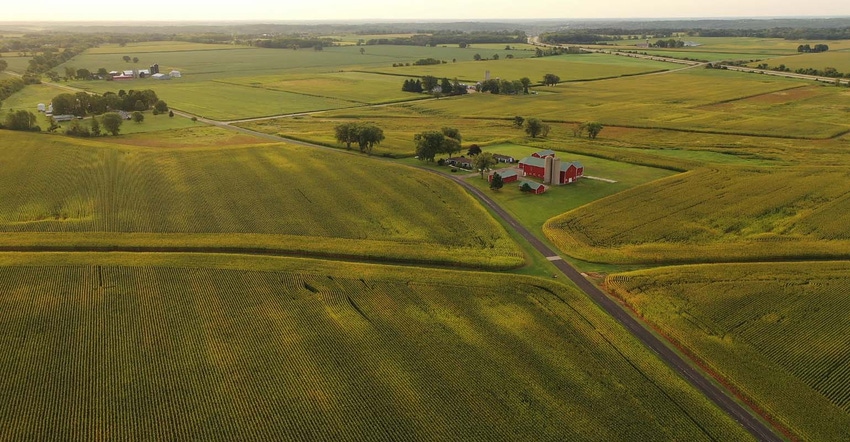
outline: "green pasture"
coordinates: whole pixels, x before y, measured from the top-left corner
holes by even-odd
[[[734,54],[751,54],[748,56],[783,55],[792,55],[797,53],[797,47],[801,44],[828,44],[831,50],[850,49],[850,40],[831,40],[827,41],[813,40],[809,41],[795,40],[788,40],[777,38],[740,37],[715,37],[681,36],[682,41],[691,41],[702,44],[696,47],[672,49],[675,51],[716,53],[720,52]],[[636,48],[636,44],[646,42],[643,40],[619,40],[608,42],[621,49],[642,51],[646,48]],[[649,50],[665,51],[665,48],[649,48]],[[649,42],[653,44],[660,38],[650,38]],[[598,46],[598,48],[606,49],[611,46]]]
[[[163,263],[174,258],[162,255],[146,258],[136,255],[19,256],[0,269],[0,319],[4,323],[0,412],[4,438],[75,439],[109,438],[288,440],[548,440],[749,440],[749,435],[586,299],[573,290],[545,279],[501,275],[343,264],[324,261],[234,258],[186,255],[174,266]],[[264,271],[197,267],[197,261],[227,267],[237,263],[272,268]],[[60,266],[38,264],[59,259],[67,263]]]
[[[339,73],[306,75],[283,77],[276,76],[244,77],[233,78],[221,81],[230,84],[235,84],[320,97],[333,98],[365,104],[375,104],[424,98],[428,95],[405,92],[400,91],[405,79],[399,77],[358,72],[343,72]]]
[[[732,264],[669,267],[635,272],[609,277],[606,285],[658,330],[686,349],[708,367],[802,440],[845,440],[850,438],[850,360],[850,298],[848,294],[850,263],[845,262]]]
[[[641,54],[646,54],[655,56],[676,58],[681,59],[704,60],[710,62],[741,60],[763,60],[767,56],[759,54],[743,53],[720,52],[702,51],[700,47],[696,47],[688,50],[681,48],[667,50],[659,48],[643,49],[637,49],[636,51]]]
[[[382,115],[372,115],[364,108],[341,110],[336,118],[328,118],[322,115],[301,117],[292,117],[239,123],[238,126],[266,133],[319,143],[325,145],[344,149],[345,146],[336,142],[334,132],[335,126],[347,122],[366,122],[375,124],[383,130],[385,140],[374,147],[372,155],[412,156],[415,154],[414,135],[424,131],[439,130],[443,127],[453,127],[459,129],[463,138],[463,145],[467,147],[472,144],[482,145],[506,142],[518,138],[525,138],[525,132],[512,126],[512,121],[502,120],[468,119],[440,116],[438,115],[428,118],[390,116],[383,113],[404,115],[407,107],[398,108],[394,106],[384,108]],[[413,102],[408,106],[417,106]]]
[[[16,54],[12,55],[8,53],[7,55],[3,55],[2,60],[7,61],[7,71],[14,72],[20,74],[24,74],[29,66],[29,61],[33,58],[28,56],[24,57],[19,56]]]
[[[111,54],[128,55],[167,52],[184,52],[214,50],[245,49],[245,46],[240,46],[221,44],[211,44],[176,41],[155,41],[151,42],[130,42],[123,46],[116,44],[106,44],[86,50],[86,54]]]
[[[628,190],[563,214],[549,221],[543,228],[547,235],[562,251],[578,258],[599,262],[647,263],[748,261],[841,258],[850,257],[850,230],[842,215],[850,209],[850,186],[845,168],[800,166],[780,168],[727,167],[716,169],[701,169],[670,177]]]
[[[156,247],[191,247],[209,249],[266,250],[286,254],[311,254],[436,263],[465,262],[504,268],[522,264],[520,253],[503,228],[471,197],[458,186],[432,175],[391,164],[376,164],[363,157],[280,144],[237,148],[225,145],[218,149],[154,149],[120,144],[121,136],[83,139],[23,133],[3,133],[5,148],[0,155],[5,170],[0,182],[0,227],[5,245],[26,248],[46,246],[102,248],[110,245]],[[383,188],[401,189],[405,192],[376,191]],[[364,194],[362,188],[377,189]]]
[[[517,115],[569,122],[598,121],[604,124],[643,128],[660,128],[699,132],[708,132],[746,135],[811,138],[827,138],[846,132],[850,127],[840,116],[826,116],[816,111],[806,114],[761,113],[739,114],[711,109],[708,105],[719,104],[796,88],[811,83],[774,77],[698,68],[664,74],[622,78],[591,82],[567,83],[552,87],[540,87],[535,90],[557,92],[553,94],[510,96],[486,94],[474,94],[457,101],[442,100],[420,103],[427,113],[486,118],[512,118]]]
[[[776,67],[783,64],[792,71],[799,69],[803,69],[812,68],[820,70],[830,67],[834,68],[839,72],[846,74],[850,74],[850,50],[838,51],[831,49],[829,51],[820,53],[811,53],[765,59],[761,63],[766,63],[771,67]],[[751,68],[760,63],[750,64]]]
[[[651,181],[669,176],[674,173],[666,170],[640,166],[589,156],[566,152],[558,152],[557,156],[564,162],[576,161],[584,165],[584,175],[604,178],[617,181],[613,183],[584,178],[572,184],[560,186],[550,186],[544,194],[536,195],[520,192],[517,183],[508,183],[499,191],[490,191],[486,172],[483,179],[478,175],[468,178],[468,182],[485,191],[529,229],[542,235],[541,228],[548,219],[596,200]],[[484,146],[483,151],[513,156],[518,161],[541,149],[511,144]],[[533,177],[524,178],[519,180],[541,181]],[[510,167],[500,164],[499,169]]]
[[[484,80],[486,71],[490,71],[490,77],[511,80],[517,80],[526,76],[536,83],[542,82],[544,75],[550,73],[558,75],[562,81],[584,80],[614,77],[670,69],[672,65],[668,63],[604,54],[572,54],[559,56],[523,59],[516,58],[512,59],[486,60],[479,61],[463,60],[463,62],[424,66],[409,66],[369,68],[369,71],[415,78],[426,75],[474,82]]]

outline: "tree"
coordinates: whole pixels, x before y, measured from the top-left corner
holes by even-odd
[[[72,120],[69,124],[65,132],[66,135],[80,137],[88,137],[92,135],[89,128],[80,123],[80,120]]]
[[[89,80],[92,76],[91,72],[87,69],[83,68],[77,70],[75,74],[77,79]]]
[[[132,120],[136,122],[137,123],[142,123],[144,120],[144,115],[141,111],[136,111],[132,113]]]
[[[133,109],[136,111],[142,111],[147,110],[148,107],[143,100],[136,100],[134,106],[133,104]]]
[[[168,116],[171,118],[175,117],[174,116],[174,112],[171,110],[169,110]]]
[[[116,113],[111,112],[104,114],[101,118],[101,124],[105,130],[115,136],[119,134],[121,125],[123,124],[123,120],[120,115]]]
[[[478,170],[480,174],[482,179],[484,178],[484,173],[492,168],[497,162],[492,153],[488,152],[484,152],[474,158],[474,167]]]
[[[522,182],[524,183],[520,186],[520,191],[525,192],[532,192],[533,190],[530,185],[526,182]]]
[[[382,129],[375,125],[371,124],[363,124],[358,125],[357,136],[357,140],[361,152],[366,152],[370,154],[374,145],[378,144],[385,139]]]
[[[493,190],[498,190],[502,188],[504,184],[504,182],[502,178],[499,173],[494,173],[492,179],[490,183],[490,189]]]
[[[461,146],[462,138],[458,128],[446,127],[441,128],[441,133],[447,138],[444,142],[443,148],[443,152],[451,156],[456,152],[460,152],[462,148]]]
[[[449,78],[443,78],[440,83],[440,87],[442,95],[443,94],[450,94],[452,93],[454,88],[453,87],[452,83],[447,79]]]
[[[25,110],[18,110],[16,111],[10,111],[6,116],[4,124],[5,128],[10,130],[25,131],[38,131],[42,130],[36,125],[36,116],[30,112]]]
[[[437,154],[443,152],[445,140],[446,136],[442,133],[437,131],[426,131],[414,135],[414,140],[416,147],[416,155],[420,160],[432,162]]]
[[[481,153],[482,151],[480,147],[476,144],[472,144],[469,148],[467,154],[469,156],[475,156]]]
[[[529,94],[529,87],[531,83],[531,81],[528,77],[524,77],[519,80],[523,87],[523,93],[525,94]]]
[[[473,59],[476,61],[480,61],[482,58],[480,54],[476,53],[475,55],[474,53]]]
[[[560,77],[554,74],[544,74],[543,84],[547,86],[553,86],[557,85],[560,81]]]
[[[133,57],[132,59],[133,63],[137,63],[139,62],[139,58],[137,57]]]
[[[514,118],[513,125],[517,128],[522,128],[525,121],[525,119],[521,116],[515,116]]]
[[[601,124],[597,122],[591,122],[586,124],[587,133],[589,138],[594,139],[596,138],[603,128],[602,124]]]
[[[360,54],[363,55],[365,54],[365,48],[361,47],[359,50]]]
[[[5,60],[0,59],[0,72],[1,72],[7,69],[8,65],[8,62]]]
[[[421,82],[422,88],[424,92],[431,93],[437,86],[439,81],[436,77],[432,76],[422,76]]]
[[[101,127],[98,121],[98,119],[93,117],[91,120],[91,134],[94,136],[100,136],[101,134]]]
[[[131,61],[131,57],[126,55],[122,57],[123,60],[128,63]]]
[[[499,58],[500,58],[498,54],[494,54],[492,58],[494,60],[499,60]]]
[[[64,69],[65,73],[65,77],[68,79],[74,79],[76,76],[76,72],[75,68],[66,66]]]
[[[537,118],[528,118],[525,123],[525,132],[533,138],[539,137],[547,137],[549,130],[549,125],[543,122]]]
[[[99,67],[96,74],[102,78],[104,78],[108,76],[108,72],[106,68],[101,67],[100,69]]]
[[[154,109],[161,113],[166,113],[164,112],[168,111],[168,107],[167,103],[162,100],[158,100],[154,105]]]
[[[351,143],[358,142],[358,123],[349,122],[340,124],[335,127],[335,137],[338,142],[342,144],[345,144],[347,149],[351,149]]]

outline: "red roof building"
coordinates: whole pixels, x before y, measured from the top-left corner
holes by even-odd
[[[488,181],[492,182],[493,177],[496,173],[503,179],[503,183],[507,183],[514,182],[518,180],[518,174],[516,170],[510,169],[505,169],[501,170],[493,171],[489,174]]]
[[[530,156],[519,161],[519,166],[523,176],[529,176],[541,179],[544,183],[557,185],[573,183],[583,176],[583,166],[578,162],[571,162],[563,163],[557,158],[553,156],[541,157]],[[551,176],[547,170],[547,167],[552,171]]]
[[[546,187],[542,184],[534,182],[526,181],[522,181],[519,185],[521,190],[526,184],[531,188],[530,193],[537,194],[541,194],[546,191]]]

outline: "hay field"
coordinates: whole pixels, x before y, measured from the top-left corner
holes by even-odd
[[[607,283],[630,307],[715,372],[804,440],[845,440],[850,438],[850,335],[850,299],[848,292],[850,265],[846,262],[730,264],[670,267],[609,276]]]

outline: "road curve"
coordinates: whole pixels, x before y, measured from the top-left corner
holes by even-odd
[[[600,307],[624,327],[688,382],[701,392],[740,424],[758,440],[772,442],[785,440],[760,420],[748,409],[736,401],[723,389],[714,383],[704,374],[686,361],[630,314],[619,304],[612,300],[568,263],[559,257],[558,253],[542,242],[485,193],[458,177],[427,168],[418,168],[453,180],[491,209],[545,257],[550,258],[554,265]],[[303,146],[346,153],[346,151],[316,144],[263,133],[213,120],[198,117],[200,121],[220,127],[272,140],[283,141]],[[174,111],[182,116],[193,117],[189,113]]]
[[[481,190],[465,182],[461,178],[440,173],[458,183],[489,207],[521,235],[539,252],[545,257],[550,258],[552,263],[594,301],[598,305],[655,353],[687,381],[738,422],[756,438],[761,441],[780,441],[785,440],[755,416],[752,412],[736,401],[723,389],[712,382],[700,371],[684,360],[679,355],[652,333],[640,322],[632,316],[619,304],[606,295],[566,261],[560,258],[557,252],[547,246]]]

